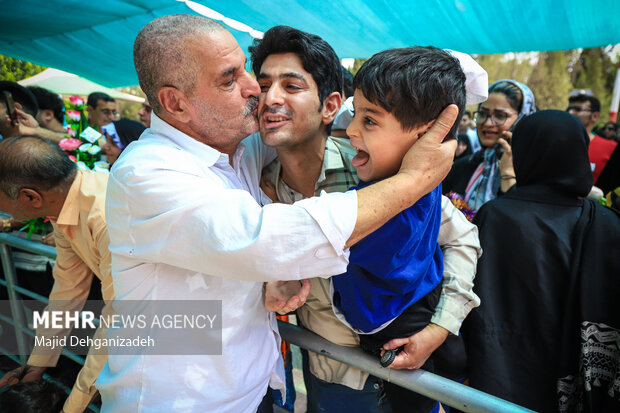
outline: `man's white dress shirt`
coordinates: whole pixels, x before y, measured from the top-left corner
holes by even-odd
[[[326,194],[291,205],[271,204],[258,186],[262,167],[275,158],[275,152],[262,145],[258,134],[251,135],[238,146],[230,166],[228,156],[187,136],[152,114],[151,128],[146,130],[139,140],[129,145],[112,169],[107,190],[106,213],[112,259],[112,273],[116,300],[223,300],[222,356],[110,356],[97,382],[103,403],[102,412],[255,412],[268,387],[283,388],[279,348],[280,342],[274,315],[266,311],[263,301],[263,281],[325,277],[345,272],[348,260],[344,245],[353,231],[357,217],[357,194],[353,191],[343,194]]]

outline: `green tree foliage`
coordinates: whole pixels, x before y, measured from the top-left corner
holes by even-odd
[[[611,46],[587,49],[537,53],[494,55],[474,55],[474,57],[488,73],[490,83],[503,78],[518,80],[528,85],[535,94],[537,106],[541,109],[563,109],[567,107],[568,95],[572,90],[581,89],[590,89],[601,102],[601,123],[608,120],[612,92],[616,74],[619,56],[612,59],[609,54]],[[476,108],[469,107],[470,111]]]
[[[354,59],[354,63],[352,67],[350,68],[350,72],[354,75],[357,73],[365,61],[369,60],[367,59],[356,59],[358,58]]]
[[[139,117],[138,112],[141,108],[143,104],[139,103],[121,100],[117,100],[120,112],[121,117],[133,120],[139,121]],[[138,85],[134,87],[126,87],[119,89],[124,93],[130,94],[135,96],[146,97]]]
[[[567,105],[570,90],[572,87],[570,76],[567,70],[567,63],[566,56],[564,51],[548,52],[540,53],[537,64],[534,67],[527,83],[534,93],[537,107],[540,109],[564,109]]]
[[[23,61],[6,56],[0,54],[0,80],[3,80],[16,82],[33,76],[45,70],[46,68],[29,62]]]
[[[474,55],[474,57],[481,66],[487,71],[489,78],[489,84],[501,79],[511,79],[526,83],[533,69],[533,64],[530,58],[526,55],[508,54],[492,54],[490,55]]]
[[[583,49],[574,66],[572,74],[574,89],[588,89],[592,90],[593,95],[601,101],[601,113],[600,122],[605,123],[609,118],[609,110],[611,103],[614,82],[617,71],[617,62],[612,61],[605,48],[599,47],[597,48]]]

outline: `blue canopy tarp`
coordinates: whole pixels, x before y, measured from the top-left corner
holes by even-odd
[[[256,0],[221,1],[201,0],[195,2],[171,0],[107,0],[95,1],[73,0],[21,0],[2,2],[0,9],[0,53],[46,66],[68,71],[109,87],[136,85],[137,81],[132,59],[132,44],[138,31],[152,19],[166,14],[193,13],[202,5],[226,17],[242,23],[261,33],[275,25],[286,24],[319,35],[332,45],[341,58],[353,57],[364,58],[386,48],[416,45],[429,45],[480,54],[531,51],[545,51],[602,46],[620,43],[620,0],[413,0],[405,1],[383,0],[332,0],[328,1]],[[232,23],[227,26],[245,51],[254,38],[238,24]]]

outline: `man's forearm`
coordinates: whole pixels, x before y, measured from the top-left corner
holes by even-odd
[[[54,143],[58,144],[60,141],[66,137],[66,134],[61,132],[56,132],[45,128],[39,127],[35,129],[35,134],[40,137],[43,138],[48,139]]]
[[[354,230],[346,244],[346,247],[350,247],[385,224],[390,219],[413,204],[424,195],[423,190],[420,186],[416,186],[415,181],[409,174],[400,173],[391,177],[368,186],[357,191],[358,203],[358,209],[356,225]]]

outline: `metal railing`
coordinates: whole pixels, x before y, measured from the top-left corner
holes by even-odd
[[[421,370],[395,370],[381,367],[376,358],[365,353],[359,348],[343,347],[330,342],[311,332],[292,324],[278,321],[279,327],[283,339],[300,347],[339,361],[441,402],[465,412],[504,412],[508,413],[531,412],[531,410],[434,374]],[[24,334],[29,334],[24,318],[23,309],[18,307],[18,293],[40,301],[47,302],[47,298],[17,286],[15,270],[9,246],[15,247],[50,258],[56,258],[56,252],[54,248],[7,234],[0,233],[0,256],[6,280],[0,280],[0,284],[8,288],[9,297],[12,302],[11,308],[18,346],[21,354],[27,354],[21,350],[26,348]],[[83,364],[83,358],[71,353],[65,349],[62,353]],[[92,405],[91,410],[98,411],[97,407]]]
[[[25,251],[51,258],[56,258],[56,248],[4,233],[0,233],[0,259],[5,278],[0,280],[0,285],[7,288],[12,319],[0,315],[0,319],[14,327],[19,354],[18,358],[0,346],[0,352],[19,364],[24,364],[27,360],[28,349],[25,336],[35,336],[35,332],[29,328],[25,318],[24,309],[20,305],[21,301],[18,297],[19,293],[34,300],[45,303],[49,302],[48,298],[17,285],[17,278],[11,247],[15,247]],[[61,354],[83,366],[86,359],[64,348]],[[68,394],[72,389],[45,373],[44,379],[55,384]],[[91,412],[100,413],[99,407],[92,403],[87,407]]]

